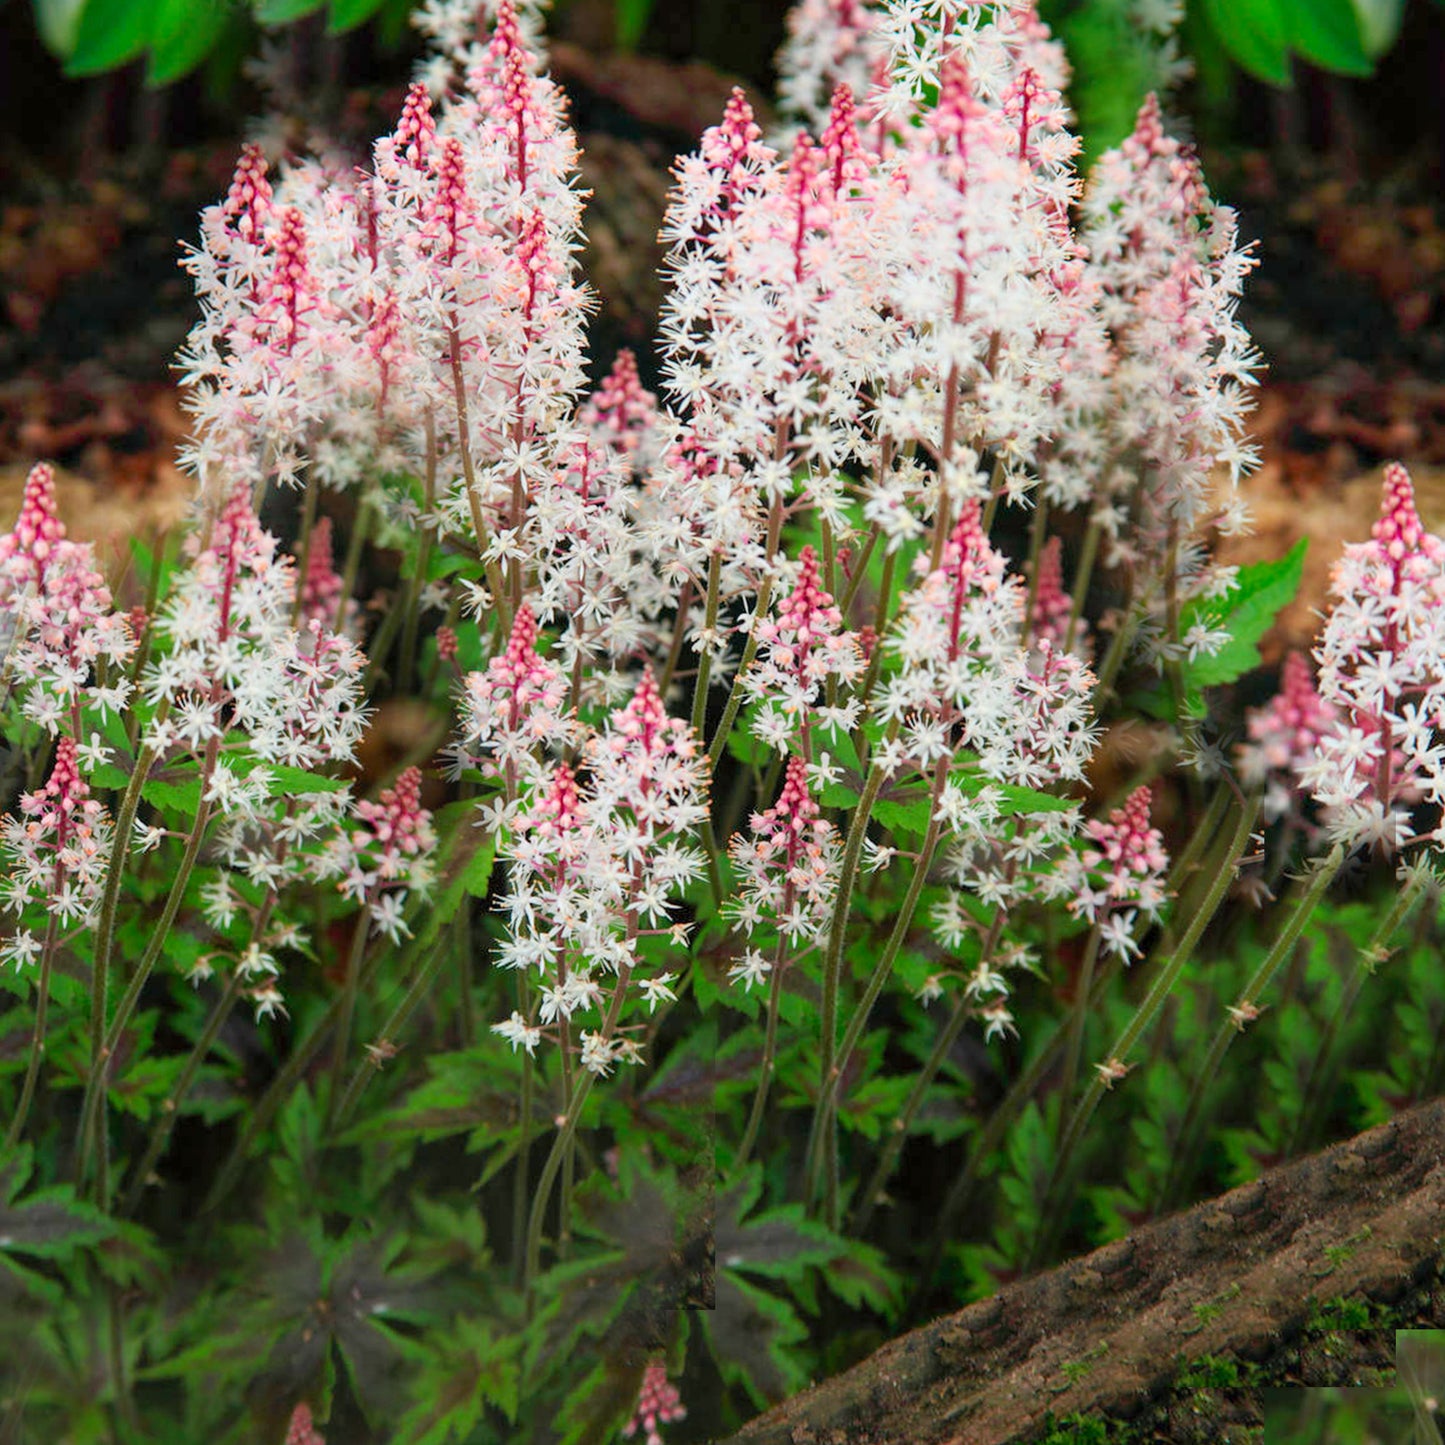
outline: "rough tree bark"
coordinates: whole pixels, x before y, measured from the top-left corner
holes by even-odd
[[[892,1341],[868,1359],[752,1421],[725,1445],[1002,1445],[1042,1426],[1046,1415],[1095,1410],[1130,1411],[1177,1373],[1183,1362],[1218,1353],[1262,1358],[1304,1322],[1314,1302],[1345,1295],[1391,1300],[1438,1264],[1445,1245],[1445,1100],[1435,1100],[1352,1139],[1183,1212]]]

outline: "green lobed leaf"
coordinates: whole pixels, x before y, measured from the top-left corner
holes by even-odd
[[[345,779],[335,778],[286,765],[266,764],[270,777],[268,788],[269,796],[291,796],[309,793],[331,793],[341,791],[349,785]]]
[[[927,829],[931,811],[927,797],[909,802],[901,802],[882,800],[875,803],[871,815],[877,822],[895,832],[900,832],[921,836]]]
[[[410,1346],[409,1353],[415,1353],[420,1368],[411,1391],[417,1403],[400,1421],[394,1438],[409,1445],[440,1445],[468,1439],[490,1405],[499,1408],[510,1421],[516,1418],[519,1384],[516,1338],[496,1340],[489,1323],[461,1317],[453,1322],[440,1339],[430,1335],[425,1342]]]
[[[185,781],[176,781],[172,779],[151,778],[142,786],[142,797],[154,806],[163,810],[181,814],[193,820],[199,808],[201,795],[199,776],[193,776]]]
[[[556,1445],[608,1445],[618,1438],[630,1415],[641,1384],[644,1361],[633,1353],[614,1350],[606,1355],[569,1390],[556,1422]]]
[[[807,1328],[790,1302],[730,1273],[719,1273],[715,1308],[695,1315],[721,1375],[730,1383],[741,1383],[758,1406],[765,1407],[797,1391],[806,1381],[806,1372],[795,1347],[807,1338]]]
[[[1180,625],[1182,637],[1197,621],[1228,630],[1231,639],[1218,651],[1185,664],[1186,683],[1191,690],[1232,682],[1262,662],[1257,644],[1271,628],[1278,613],[1294,598],[1299,588],[1308,540],[1302,538],[1285,557],[1240,568],[1234,587],[1221,598],[1196,600],[1184,607]]]

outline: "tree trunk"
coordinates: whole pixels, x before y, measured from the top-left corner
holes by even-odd
[[[1158,1221],[1056,1270],[1009,1285],[995,1296],[896,1339],[857,1366],[784,1403],[745,1426],[726,1445],[997,1445],[1036,1431],[1047,1417],[1083,1411],[1133,1412],[1188,1361],[1207,1355],[1267,1356],[1304,1323],[1314,1303],[1345,1295],[1392,1300],[1440,1263],[1445,1226],[1445,1100],[1435,1100],[1332,1148],[1288,1165],[1186,1212]]]

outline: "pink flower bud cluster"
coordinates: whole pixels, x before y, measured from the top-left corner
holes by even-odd
[[[462,741],[466,752],[477,752],[483,770],[493,776],[508,774],[514,786],[519,779],[529,779],[539,766],[539,753],[567,744],[577,735],[575,720],[567,716],[567,681],[561,671],[537,652],[538,626],[532,610],[525,604],[516,614],[505,652],[491,659],[484,671],[471,671],[464,680]]]
[[[1278,693],[1264,706],[1250,710],[1246,722],[1247,740],[1237,748],[1240,781],[1249,787],[1264,790],[1262,816],[1271,823],[1288,814],[1298,801],[1298,774],[1310,764],[1321,739],[1336,721],[1338,711],[1321,697],[1315,685],[1309,656],[1291,651],[1284,660]]]
[[[1368,543],[1348,545],[1331,578],[1335,601],[1317,651],[1319,696],[1337,715],[1319,738],[1300,779],[1329,813],[1327,830],[1338,840],[1354,845],[1370,843],[1387,853],[1427,838],[1438,846],[1445,843],[1445,827],[1436,816],[1434,830],[1419,828],[1413,816],[1416,803],[1445,804],[1445,748],[1440,740],[1445,721],[1445,540],[1427,531],[1418,516],[1411,479],[1402,465],[1386,467],[1382,512]]]
[[[619,351],[609,372],[581,409],[578,420],[599,440],[635,461],[643,449],[657,417],[656,396],[641,385],[634,353],[627,347]]]
[[[95,564],[92,546],[69,541],[57,510],[53,469],[41,462],[28,473],[16,530],[0,537],[0,623],[11,637],[5,669],[24,691],[23,715],[54,734],[63,726],[79,740],[84,710],[92,705],[103,712],[124,710],[131,686],[120,670],[136,648],[128,618],[114,611],[110,592]],[[108,665],[113,677],[104,687],[94,677],[97,664]]]
[[[1105,819],[1090,820],[1084,828],[1090,843],[1071,865],[1059,870],[1059,885],[1071,911],[1099,927],[1103,949],[1127,961],[1140,952],[1133,936],[1141,913],[1148,921],[1156,921],[1166,900],[1163,884],[1170,862],[1160,832],[1150,824],[1151,790],[1146,786],[1137,789]]]
[[[1047,641],[1054,650],[1062,650],[1068,637],[1074,601],[1063,585],[1061,538],[1054,536],[1047,541],[1040,555],[1032,603],[1031,639],[1041,644]],[[1088,622],[1080,616],[1073,628],[1073,640],[1070,650],[1086,660],[1090,654]]]
[[[300,618],[304,638],[309,636],[309,626],[313,622],[326,631],[338,630],[348,638],[356,638],[360,631],[360,610],[354,598],[344,596],[344,580],[334,567],[332,521],[323,515],[313,525],[301,589]]]
[[[743,684],[748,696],[760,703],[751,730],[762,740],[781,750],[800,728],[807,734],[813,726],[851,728],[858,719],[859,706],[821,707],[825,685],[845,689],[858,681],[867,666],[856,634],[844,629],[841,612],[823,585],[818,559],[813,546],[804,546],[799,555],[797,571],[790,593],[781,601],[776,614],[754,623],[759,649]]]
[[[65,540],[66,530],[59,518],[56,504],[54,471],[47,463],[37,463],[27,475],[23,490],[20,515],[13,532],[0,537],[0,581],[8,594],[40,582],[48,563],[54,558],[59,544]]]
[[[351,810],[353,824],[349,832],[333,841],[316,864],[317,877],[338,877],[338,891],[363,903],[374,930],[395,941],[411,932],[403,917],[411,893],[429,887],[437,841],[429,810],[421,804],[421,771],[414,767],[406,769],[376,802],[357,800]]]
[[[808,764],[795,754],[788,759],[782,791],[772,807],[752,816],[750,834],[736,834],[728,847],[738,878],[738,896],[729,908],[729,916],[750,936],[768,924],[791,945],[818,945],[826,938],[837,888],[841,846],[836,828],[821,816],[821,810],[808,785]],[[733,969],[733,976],[743,978],[748,986],[757,979],[758,964],[745,962]]]
[[[678,1390],[667,1378],[665,1363],[655,1361],[648,1364],[645,1370],[639,1396],[631,1418],[621,1431],[624,1439],[632,1439],[641,1432],[644,1445],[664,1445],[659,1426],[684,1419],[687,1413]]]
[[[40,790],[21,795],[18,814],[6,815],[0,823],[0,843],[7,867],[0,889],[3,906],[23,919],[28,905],[39,904],[63,924],[90,923],[98,909],[111,848],[112,824],[102,804],[93,798],[80,771],[75,741],[63,735],[58,740],[50,777]],[[32,933],[21,925],[0,947],[0,954],[18,967],[34,960],[39,949]]]
[[[285,1445],[325,1445],[325,1439],[315,1427],[310,1406],[304,1402],[296,1404],[289,1420]]]

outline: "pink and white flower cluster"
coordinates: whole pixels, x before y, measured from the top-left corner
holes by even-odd
[[[315,875],[322,878],[336,877],[339,892],[361,903],[369,916],[371,928],[394,942],[412,932],[404,917],[412,893],[424,893],[431,884],[437,840],[430,811],[421,804],[421,770],[413,766],[402,772],[391,788],[383,790],[378,801],[361,800],[352,805],[350,826],[335,837],[314,864]]]
[[[1140,953],[1135,938],[1140,919],[1156,923],[1167,900],[1163,884],[1170,863],[1160,831],[1150,823],[1152,792],[1146,785],[1133,791],[1122,806],[1103,819],[1092,819],[1084,826],[1090,845],[1055,873],[1055,896],[1066,899],[1069,911],[1099,927],[1103,949],[1127,961]]]
[[[98,910],[110,856],[113,825],[103,805],[92,796],[78,764],[76,745],[67,735],[59,739],[50,776],[41,789],[21,795],[18,814],[7,814],[0,823],[0,846],[7,869],[0,886],[4,909],[23,917],[28,906],[42,903],[52,919],[68,926],[92,922]],[[32,931],[20,923],[0,946],[0,956],[20,967],[36,960],[42,948]]]
[[[652,672],[644,670],[633,695],[582,747],[580,772],[560,761],[541,777],[512,820],[501,849],[509,864],[509,935],[496,955],[498,964],[541,974],[540,1001],[534,1018],[515,1013],[494,1030],[530,1052],[554,1024],[565,1045],[574,1015],[614,997],[613,1026],[583,1030],[579,1036],[581,1064],[595,1074],[606,1074],[615,1064],[641,1061],[637,1042],[617,1027],[623,1001],[615,996],[631,990],[652,1009],[674,997],[675,972],[646,972],[639,942],[665,934],[682,943],[688,927],[668,920],[680,888],[701,874],[703,857],[690,840],[706,815],[707,761],[688,723],[667,715]]]
[[[128,619],[113,609],[111,594],[96,564],[92,546],[69,541],[58,512],[53,469],[41,462],[32,468],[25,482],[19,519],[13,532],[0,536],[0,631],[9,638],[4,667],[8,679],[23,690],[23,716],[54,734],[64,728],[78,742],[83,741],[85,711],[94,707],[101,715],[124,712],[132,689],[122,670],[136,646]]]
[[[1334,715],[1317,737],[1310,760],[1299,770],[1302,783],[1328,812],[1329,835],[1352,846],[1371,844],[1387,854],[1422,841],[1445,846],[1445,826],[1437,813],[1431,828],[1415,817],[1418,804],[1445,805],[1445,750],[1440,737],[1445,724],[1445,540],[1427,531],[1419,517],[1410,476],[1403,466],[1392,464],[1385,469],[1382,511],[1368,542],[1350,545],[1331,576],[1335,602],[1317,650],[1319,696]]]
[[[808,763],[798,754],[789,757],[779,798],[770,808],[752,815],[750,833],[735,835],[728,848],[737,877],[737,894],[726,910],[734,923],[749,939],[766,926],[789,945],[788,956],[793,961],[826,939],[837,890],[842,848],[836,827],[821,815],[821,808],[808,787]],[[769,974],[773,966],[761,950],[749,946],[729,974],[748,988]]]

